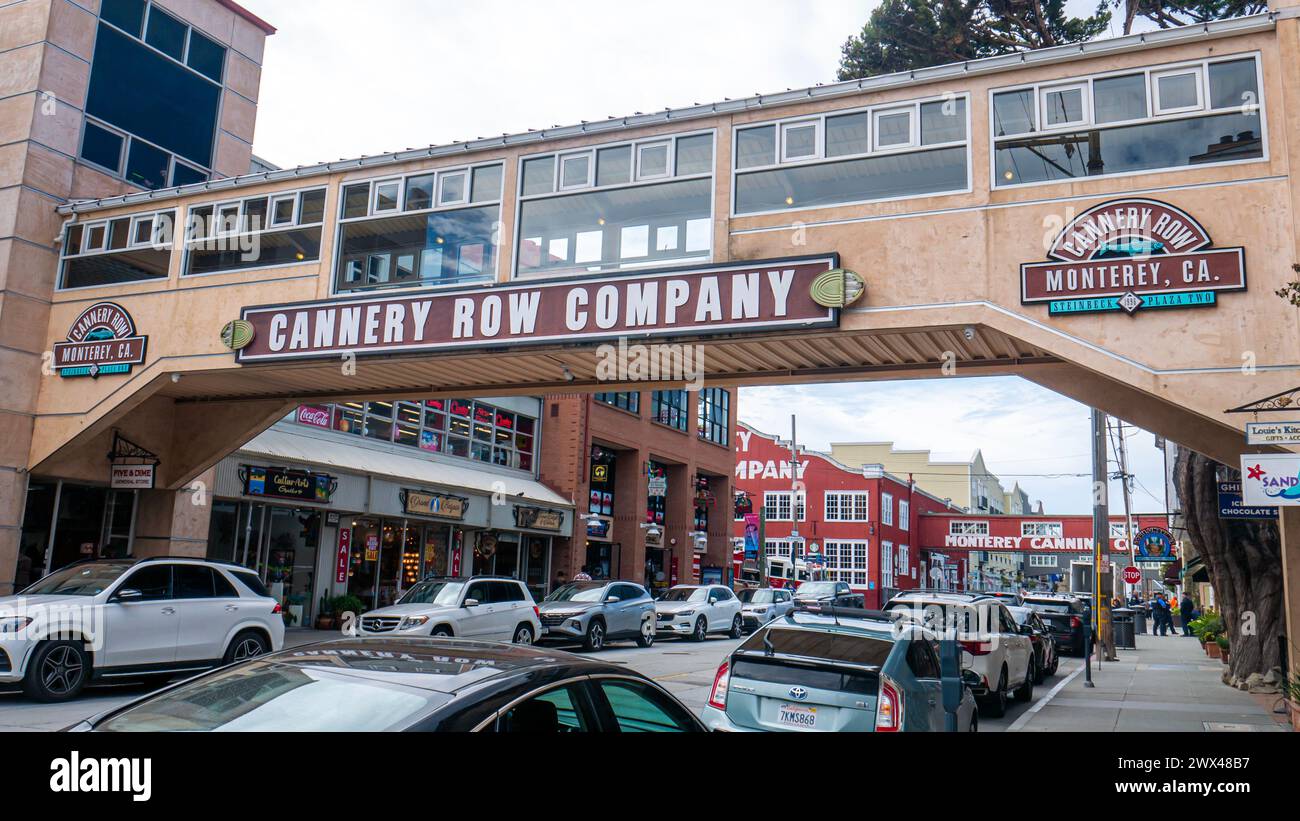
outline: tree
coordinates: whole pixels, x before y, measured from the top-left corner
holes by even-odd
[[[1202,2],[1157,2],[1153,0],[1110,0],[1110,4],[1123,13],[1123,34],[1131,34],[1137,18],[1141,17],[1153,23],[1160,28],[1167,28],[1260,13],[1268,10],[1268,2],[1248,2],[1244,0],[1206,0]]]
[[[1208,458],[1180,446],[1175,462],[1175,478],[1187,535],[1206,564],[1229,639],[1231,675],[1240,679],[1286,666],[1280,652],[1279,637],[1283,629],[1283,587],[1280,569],[1280,534],[1276,524],[1267,521],[1225,520],[1219,517],[1217,482],[1239,480],[1239,474]]]
[[[1112,16],[1104,0],[1094,15],[1084,18],[1066,16],[1064,0],[884,0],[872,13],[863,30],[844,43],[838,77],[844,80],[1084,41],[1105,32]]]

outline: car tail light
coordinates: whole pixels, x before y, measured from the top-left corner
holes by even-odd
[[[540,612],[539,607],[535,604],[532,609],[534,610],[534,614],[539,618],[540,618]]]
[[[978,656],[987,655],[992,652],[993,646],[991,643],[986,643],[974,641],[961,641],[959,643],[964,650],[974,656]]]
[[[1081,619],[1076,616],[1071,617],[1070,625],[1072,629],[1080,628],[1082,625]]]
[[[279,615],[283,612],[280,602],[276,602],[273,608],[272,615]]]
[[[880,679],[880,689],[877,702],[875,732],[897,732],[901,729],[903,718],[903,701],[902,692],[895,682],[887,676],[882,675]]]
[[[715,680],[708,701],[708,705],[724,711],[726,710],[726,699],[729,682],[729,661],[724,661],[719,667],[715,676]]]

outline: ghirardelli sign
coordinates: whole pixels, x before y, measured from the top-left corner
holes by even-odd
[[[63,377],[96,377],[109,374],[125,374],[130,372],[133,366],[144,362],[148,337],[138,335],[132,318],[126,310],[114,303],[102,302],[93,305],[82,312],[70,327],[66,341],[57,343],[53,347],[54,366]]]
[[[252,342],[237,352],[238,362],[280,361],[352,354],[390,354],[603,340],[633,335],[640,337],[701,336],[736,332],[836,327],[839,309],[820,306],[813,298],[812,287],[818,276],[839,266],[833,255],[715,265],[698,268],[539,281],[441,291],[338,298],[324,301],[243,309],[242,316],[253,328]]]
[[[1246,290],[1244,248],[1214,248],[1207,232],[1192,216],[1168,204],[1147,199],[1121,199],[1095,206],[1076,217],[1059,233],[1049,250],[1050,261],[1021,265],[1023,304],[1048,302],[1051,315],[1123,310],[1131,315],[1142,309],[1214,306],[1219,292]]]

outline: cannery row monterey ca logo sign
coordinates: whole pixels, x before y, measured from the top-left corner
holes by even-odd
[[[1131,315],[1143,309],[1215,306],[1218,292],[1246,290],[1244,250],[1240,248],[1213,248],[1207,231],[1187,213],[1165,203],[1147,199],[1121,199],[1095,206],[1072,220],[1055,239],[1049,251],[1050,261],[1021,265],[1022,303],[1049,303],[1049,315],[1123,311]]]
[[[53,345],[53,366],[62,377],[97,377],[102,375],[130,373],[132,366],[145,362],[147,337],[138,335],[132,317],[121,307],[111,302],[102,302],[91,306],[79,315],[70,328],[66,341]]]
[[[243,309],[237,358],[241,364],[354,354],[408,353],[437,350],[476,349],[509,345],[582,342],[629,336],[646,337],[696,336],[741,331],[837,327],[840,308],[862,296],[861,280],[854,274],[837,272],[838,258],[833,255],[726,264],[616,276],[594,276],[411,294],[338,298],[325,301]],[[835,271],[835,283],[818,278]]]

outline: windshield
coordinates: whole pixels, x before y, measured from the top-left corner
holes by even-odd
[[[23,591],[23,595],[60,595],[93,596],[103,592],[133,566],[128,563],[88,563],[71,566],[55,572]]]
[[[601,602],[606,584],[598,582],[578,582],[565,585],[557,589],[544,599],[547,601],[561,602],[565,601],[582,602]]]
[[[809,582],[800,586],[797,593],[801,597],[806,597],[827,596],[834,595],[835,591],[835,582]]]
[[[147,701],[98,725],[97,730],[107,732],[211,731],[295,731],[372,732],[404,727],[447,700],[444,694],[322,669],[263,662],[238,666],[202,678]]]
[[[1025,599],[1025,606],[1041,613],[1058,614],[1068,614],[1072,612],[1068,602],[1053,600],[1045,600]]]
[[[440,580],[426,580],[415,585],[399,600],[397,604],[428,604],[446,606],[454,606],[458,603],[460,594],[464,587],[464,582]]]
[[[742,591],[739,597],[743,603],[754,604],[765,604],[774,602],[774,595],[773,591],[764,589],[758,590],[748,590]]]
[[[1007,607],[1008,611],[1011,613],[1017,624],[1023,625],[1028,622],[1034,610],[1027,607]]]
[[[695,602],[704,601],[707,596],[707,588],[696,588],[680,587],[671,589],[665,594],[662,600],[668,602]]]

